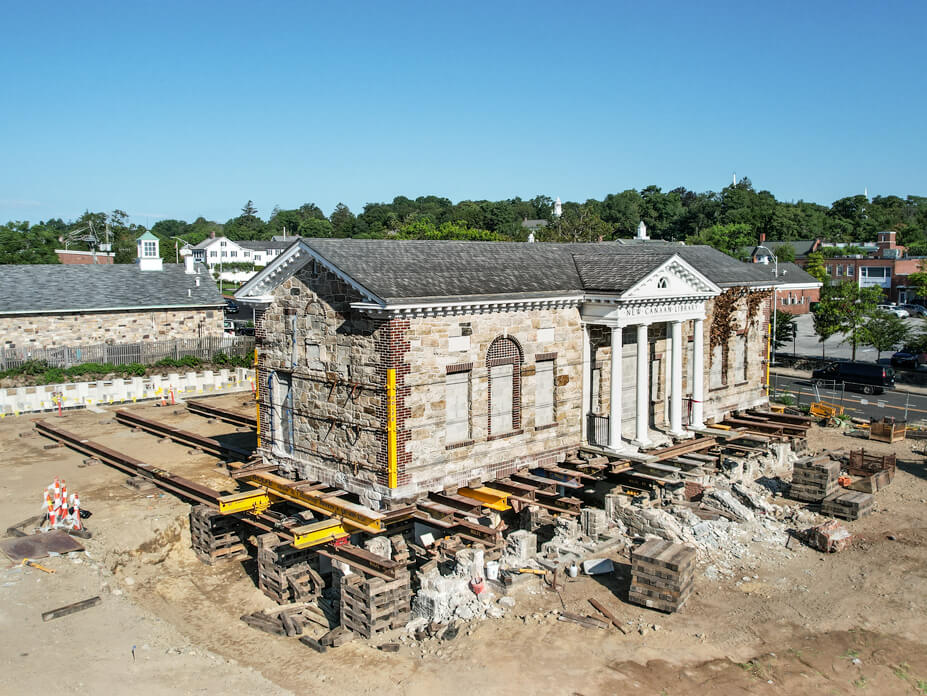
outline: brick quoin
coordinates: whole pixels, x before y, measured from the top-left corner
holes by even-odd
[[[411,431],[406,427],[406,423],[412,412],[405,404],[412,390],[407,384],[406,376],[410,374],[411,368],[404,358],[411,347],[407,335],[410,326],[410,320],[392,318],[383,323],[376,332],[376,349],[380,356],[380,363],[377,371],[378,381],[382,385],[383,395],[377,410],[378,418],[381,424],[380,445],[377,457],[377,481],[384,486],[388,486],[388,442],[387,433],[388,417],[386,386],[388,369],[396,369],[396,425],[398,484],[401,486],[410,482],[410,476],[406,473],[412,462],[412,455],[406,449],[411,437]]]

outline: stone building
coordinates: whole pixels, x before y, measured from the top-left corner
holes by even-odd
[[[135,343],[141,341],[222,335],[225,302],[208,272],[189,257],[186,264],[161,264],[157,237],[147,232],[138,241],[138,258],[136,264],[117,264],[3,265],[0,269],[0,347],[27,355],[30,349],[103,343]]]
[[[598,244],[496,243],[330,239],[307,239],[291,247],[238,291],[235,298],[263,310],[257,326],[262,456],[298,478],[325,482],[358,494],[364,503],[379,509],[433,491],[491,481],[533,464],[559,461],[582,445],[614,452],[636,452],[686,436],[729,411],[766,403],[765,378],[771,277],[756,265],[741,263],[711,248],[639,240]]]

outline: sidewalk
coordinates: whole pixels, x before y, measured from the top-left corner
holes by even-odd
[[[809,371],[782,367],[770,368],[770,377],[777,375],[779,376],[810,380],[811,376]],[[897,382],[893,390],[897,393],[907,393],[919,395],[927,395],[927,386],[923,385],[917,385]]]

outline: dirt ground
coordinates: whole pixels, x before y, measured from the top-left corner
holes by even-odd
[[[680,613],[667,615],[627,604],[628,566],[619,558],[614,576],[580,577],[568,583],[559,595],[534,584],[518,590],[505,618],[467,624],[455,640],[403,644],[398,653],[384,653],[358,640],[320,655],[293,639],[274,637],[250,628],[238,619],[242,614],[274,605],[256,588],[251,563],[201,564],[189,548],[188,505],[158,490],[139,493],[122,485],[127,476],[102,464],[83,466],[84,456],[64,448],[44,449],[50,441],[31,433],[31,417],[0,419],[0,530],[40,512],[43,488],[60,475],[92,513],[87,553],[42,559],[53,575],[0,560],[0,694],[38,693],[53,678],[70,690],[91,694],[410,694],[584,694],[927,694],[927,650],[924,629],[927,612],[927,471],[919,445],[909,441],[891,446],[865,442],[835,432],[814,429],[809,440],[817,451],[864,446],[871,452],[896,451],[902,463],[892,486],[878,493],[873,515],[848,525],[857,540],[847,552],[826,556],[792,543],[789,550],[758,547],[733,577],[711,580],[698,573],[695,592]],[[74,411],[54,420],[56,425],[218,489],[231,485],[215,458],[116,424],[109,413]],[[250,435],[174,408],[140,404],[134,410],[180,427],[245,443]],[[591,629],[556,620],[554,609],[594,615],[587,599],[594,597],[611,609],[628,631]],[[43,624],[41,612],[95,595],[103,597],[100,606]],[[242,409],[243,394],[214,397],[216,405]]]

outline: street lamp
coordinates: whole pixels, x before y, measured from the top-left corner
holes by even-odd
[[[771,353],[770,363],[775,364],[776,338],[776,316],[778,303],[777,300],[777,284],[773,285],[774,299],[772,313],[772,330]],[[756,249],[765,249],[774,261],[774,274],[775,282],[778,282],[778,260],[776,255],[769,248],[764,245],[759,245]]]
[[[181,237],[175,236],[170,236],[171,239],[175,240],[175,263],[179,263],[179,246],[178,242],[183,240],[186,245],[187,241]]]

